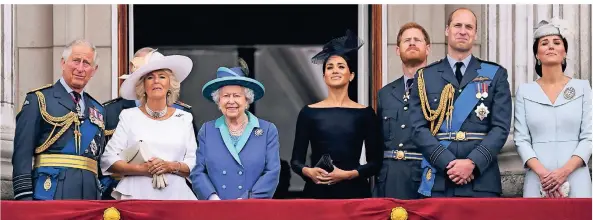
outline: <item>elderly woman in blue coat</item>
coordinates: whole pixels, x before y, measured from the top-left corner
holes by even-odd
[[[260,198],[261,199],[272,198],[279,181],[280,166],[278,132],[274,124],[258,118],[248,111],[250,104],[263,97],[265,89],[261,83],[245,76],[250,72],[245,63],[241,60],[241,67],[228,68],[222,66],[217,70],[216,79],[207,82],[202,89],[203,96],[216,104],[223,115],[217,119],[204,123],[198,133],[199,146],[196,165],[190,176],[194,191],[200,200],[222,200]]]

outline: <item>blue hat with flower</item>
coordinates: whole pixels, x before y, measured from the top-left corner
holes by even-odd
[[[203,96],[210,101],[214,102],[212,95],[212,93],[222,87],[230,85],[236,85],[251,89],[254,93],[254,101],[258,100],[264,96],[265,91],[265,87],[258,81],[254,79],[247,77],[249,73],[248,67],[246,63],[243,59],[239,58],[240,67],[234,67],[230,68],[226,67],[218,67],[216,74],[216,78],[208,82],[203,86],[202,91]]]

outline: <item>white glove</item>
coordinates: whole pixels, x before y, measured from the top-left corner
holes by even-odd
[[[209,200],[221,200],[217,194],[215,193],[214,193],[210,195],[208,199]]]
[[[167,182],[164,174],[160,174],[159,176],[158,174],[158,179],[160,187],[159,188],[159,189],[163,189],[167,186]]]
[[[158,189],[162,189],[169,185],[164,174],[158,175],[154,174],[156,175],[153,175],[153,181],[152,179],[153,188]]]

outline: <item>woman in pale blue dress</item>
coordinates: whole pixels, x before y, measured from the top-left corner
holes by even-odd
[[[592,148],[592,142],[591,89],[589,81],[570,78],[564,74],[566,67],[566,57],[568,46],[566,38],[570,33],[565,22],[558,19],[552,19],[548,21],[542,21],[535,32],[533,50],[536,60],[535,71],[541,78],[533,82],[527,83],[520,86],[516,94],[514,130],[514,140],[519,154],[527,170],[525,176],[523,197],[591,197],[591,178],[587,164],[591,156]]]

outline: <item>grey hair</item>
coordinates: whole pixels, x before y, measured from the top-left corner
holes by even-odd
[[[254,101],[254,91],[251,89],[246,87],[242,87],[244,88],[245,99],[246,97],[247,103],[246,110],[249,109],[251,103],[252,104]],[[220,88],[211,93],[212,99],[216,104],[217,105],[219,105],[220,97]]]
[[[134,54],[134,57],[141,57],[151,52],[156,51],[156,49],[149,47],[145,47],[140,49]]]
[[[97,66],[99,62],[98,52],[95,46],[90,41],[83,39],[78,39],[69,43],[64,50],[62,54],[62,59],[64,60],[68,60],[72,52],[72,47],[75,46],[79,45],[83,45],[87,46],[92,49],[93,53],[93,60],[94,66]]]
[[[172,72],[168,69],[159,69],[161,70],[156,70],[146,74],[139,79],[136,83],[135,87],[135,91],[137,99],[144,105],[147,101],[146,91],[144,86],[144,82],[147,76],[153,72],[164,72],[168,74],[170,79],[169,89],[170,93],[167,94],[167,106],[171,106],[178,100],[180,93],[180,82]]]

